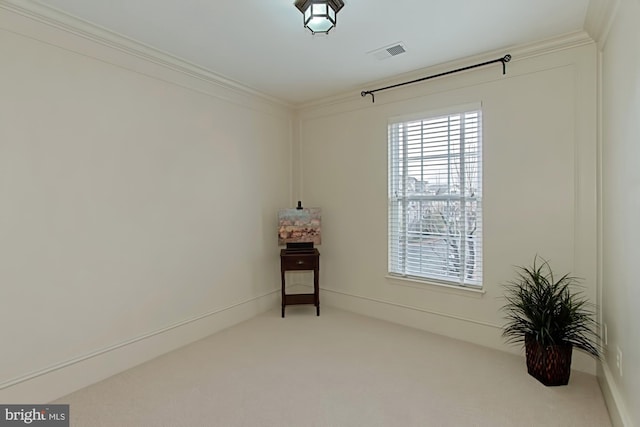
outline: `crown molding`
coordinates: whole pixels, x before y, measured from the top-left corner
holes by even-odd
[[[205,81],[213,85],[245,95],[256,97],[281,107],[292,108],[290,103],[268,95],[181,58],[87,21],[33,0],[0,0],[0,9],[4,9],[82,38],[102,45],[191,77]]]
[[[606,42],[610,30],[617,13],[620,2],[620,0],[590,0],[589,3],[585,20],[585,30],[597,43],[600,49],[602,48]]]
[[[472,62],[483,62],[495,56],[510,53],[515,61],[556,51],[575,47],[590,43],[606,35],[620,0],[590,0],[585,26],[590,32],[580,31],[532,43],[510,47],[452,61],[398,75],[391,78],[365,83],[352,90],[306,103],[295,105],[278,98],[263,93],[183,59],[74,16],[34,0],[0,0],[0,9],[5,9],[63,31],[180,73],[222,88],[246,95],[257,97],[269,103],[289,109],[295,108],[299,110],[339,103],[352,99],[354,92],[360,93],[363,87],[371,87],[392,84],[398,81],[417,78],[427,73],[438,73],[451,68],[458,68]]]
[[[304,110],[328,106],[354,100],[355,93],[360,98],[360,92],[368,88],[393,85],[405,81],[419,79],[425,75],[438,74],[453,69],[461,68],[473,63],[480,63],[501,57],[508,53],[512,55],[511,63],[555,52],[592,44],[595,42],[586,31],[578,31],[535,42],[512,46],[494,50],[480,54],[455,60],[397,75],[391,78],[364,83],[357,88],[328,97],[296,106],[298,110]]]

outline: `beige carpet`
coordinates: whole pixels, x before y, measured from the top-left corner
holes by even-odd
[[[126,426],[189,426],[367,426],[510,426],[610,426],[607,411],[595,377],[574,371],[567,387],[546,388],[527,374],[523,358],[324,306],[320,317],[316,317],[313,306],[287,306],[287,317],[281,320],[279,309],[267,313],[60,399],[55,403],[69,403],[73,427]]]

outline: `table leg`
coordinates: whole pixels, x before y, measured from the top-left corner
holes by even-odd
[[[285,292],[285,271],[281,269],[281,317],[284,318],[285,316],[285,299],[286,301]]]
[[[319,267],[317,267],[314,272],[314,296],[317,316],[321,315],[320,314],[319,290]]]

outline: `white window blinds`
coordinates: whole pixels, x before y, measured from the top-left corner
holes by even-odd
[[[480,108],[474,108],[440,116],[390,123],[388,128],[389,156],[389,274],[398,276],[436,281],[463,286],[482,286],[482,124]]]

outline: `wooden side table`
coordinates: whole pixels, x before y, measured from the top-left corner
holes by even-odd
[[[292,250],[282,249],[280,253],[281,260],[282,304],[282,317],[285,318],[285,309],[286,305],[308,304],[314,304],[316,308],[316,315],[320,316],[319,287],[319,252],[316,248],[308,250]],[[286,294],[285,285],[285,271],[302,271],[311,269],[314,273],[314,292],[302,294]]]

